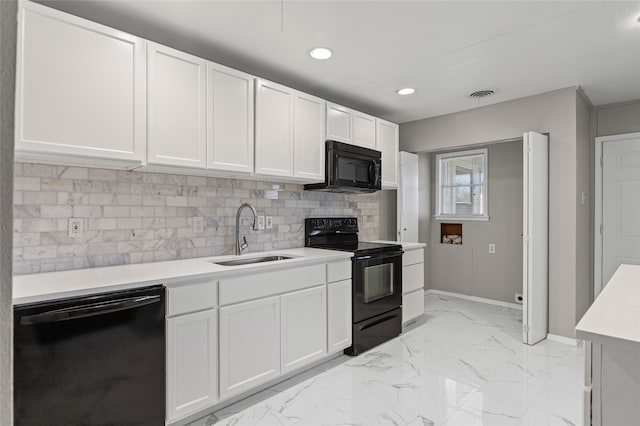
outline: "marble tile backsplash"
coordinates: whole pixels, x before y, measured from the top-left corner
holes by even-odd
[[[273,216],[273,229],[256,231],[250,230],[250,213],[245,210],[242,216],[242,235],[246,235],[250,252],[303,246],[304,218],[320,216],[357,216],[359,221],[361,240],[378,239],[378,194],[359,195],[303,191],[303,185],[260,181],[188,176],[171,174],[46,165],[27,163],[15,163],[14,222],[14,274],[23,274],[219,255],[233,254],[235,245],[235,212],[242,203],[248,202],[255,206],[259,215]],[[83,218],[84,231],[82,237],[72,238],[68,236],[68,219]],[[204,232],[195,234],[193,230],[193,217],[204,217]]]

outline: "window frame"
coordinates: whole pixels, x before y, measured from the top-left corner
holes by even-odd
[[[436,162],[435,199],[435,211],[434,220],[440,220],[478,221],[489,221],[489,197],[488,182],[489,178],[488,167],[488,148],[482,148],[476,149],[460,151],[456,151],[437,154],[435,158]],[[442,194],[441,177],[443,160],[460,157],[476,155],[483,155],[483,167],[484,179],[482,185],[484,207],[484,211],[482,215],[455,215],[442,213]],[[480,184],[471,184],[468,187]]]

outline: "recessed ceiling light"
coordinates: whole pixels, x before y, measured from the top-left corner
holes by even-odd
[[[405,88],[401,89],[398,89],[396,93],[400,95],[409,95],[415,93],[415,89],[411,88]]]
[[[332,56],[332,52],[329,48],[319,47],[312,50],[311,49],[310,55],[314,58],[320,60],[324,60],[329,58]]]

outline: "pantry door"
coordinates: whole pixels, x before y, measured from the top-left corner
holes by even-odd
[[[595,262],[596,268],[594,272],[595,282],[594,294],[597,295],[607,283],[620,264],[640,264],[640,193],[640,133],[627,134],[596,138],[596,160],[601,164],[596,164],[596,202],[595,223],[596,227],[595,250]]]
[[[548,175],[548,164],[549,142],[548,136],[533,132],[526,132],[523,136],[523,297],[523,342],[532,345],[546,338],[548,331]]]

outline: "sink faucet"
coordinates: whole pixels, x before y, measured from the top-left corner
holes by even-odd
[[[248,203],[243,203],[238,209],[236,215],[236,245],[235,254],[240,255],[242,251],[248,247],[248,244],[245,237],[243,237],[243,241],[241,244],[239,231],[240,229],[240,216],[243,209],[247,207],[251,210],[253,217],[252,229],[257,231],[256,224],[256,220],[257,214],[256,210],[252,205]]]

